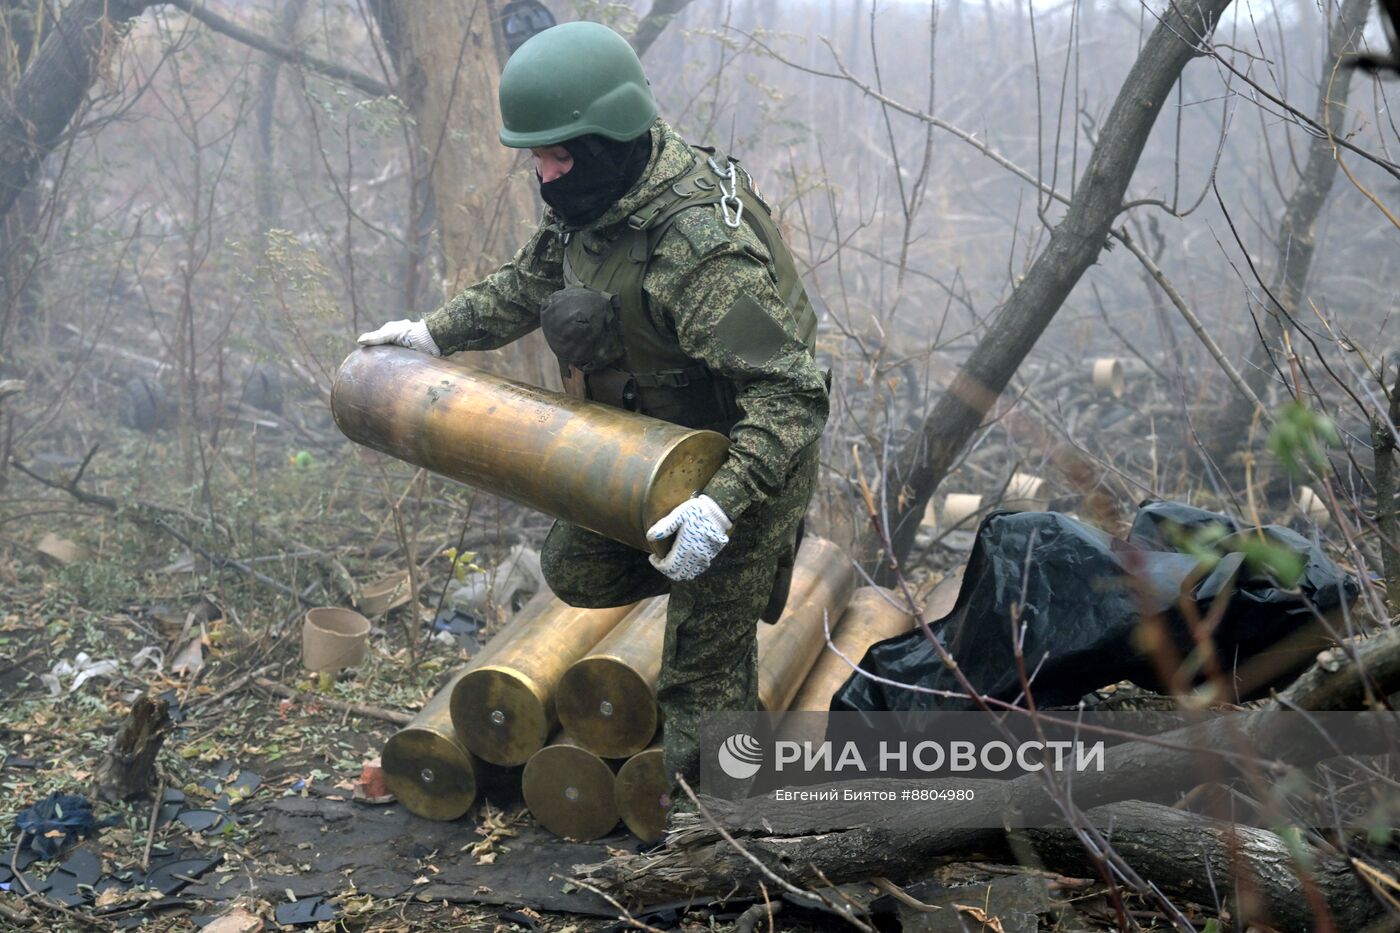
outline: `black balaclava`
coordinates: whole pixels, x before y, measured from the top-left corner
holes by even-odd
[[[651,139],[649,130],[631,141],[616,141],[594,134],[585,135],[560,143],[573,157],[573,165],[569,172],[549,183],[539,182],[542,199],[571,227],[583,227],[600,217],[637,182],[649,161],[651,154]]]

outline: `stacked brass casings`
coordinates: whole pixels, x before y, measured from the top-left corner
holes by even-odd
[[[451,718],[457,733],[469,750],[490,763],[506,766],[521,765],[543,747],[557,724],[554,699],[558,682],[568,668],[587,653],[629,613],[631,606],[601,609],[583,609],[568,606],[556,597],[537,613],[524,620],[510,637],[493,650],[488,662],[466,673],[454,686],[451,702]]]
[[[661,666],[669,597],[663,596],[643,601],[586,656],[573,664],[559,682],[556,698],[557,717],[567,733],[589,750],[605,758],[626,758],[646,748],[655,736],[661,717],[654,693]]]
[[[855,573],[852,563],[839,547],[830,541],[809,535],[805,537],[798,554],[786,607],[780,620],[772,625],[760,625],[758,635],[759,690],[761,707],[771,713],[780,714],[787,709],[825,644],[825,623],[828,618],[834,624],[845,610],[854,587]]]
[[[833,632],[832,640],[836,649],[858,664],[867,650],[877,642],[909,631],[915,625],[913,616],[900,607],[901,597],[880,587],[861,587],[852,595],[848,607]],[[829,711],[832,698],[852,674],[852,668],[835,652],[824,646],[821,653],[791,704],[780,728],[780,738],[787,741],[821,743],[826,729],[825,717],[815,714]]]
[[[435,820],[453,820],[463,815],[471,806],[477,794],[480,763],[464,746],[453,726],[450,705],[454,687],[467,672],[486,663],[500,645],[507,642],[534,617],[551,605],[555,598],[547,591],[540,591],[502,631],[478,652],[469,665],[438,692],[409,724],[390,737],[382,752],[381,759],[388,789],[413,814]]]
[[[658,743],[634,755],[623,764],[617,773],[614,787],[617,812],[630,831],[643,841],[650,842],[660,838],[665,832],[667,815],[671,807],[671,784],[665,772],[662,748]]]
[[[392,456],[531,507],[639,549],[663,552],[669,545],[646,542],[645,530],[706,484],[726,458],[729,440],[717,432],[692,430],[649,417],[537,388],[403,348],[374,347],[354,350],[343,363],[332,388],[331,407],[338,427],[352,440]]]
[[[523,796],[527,807],[543,827],[559,836],[578,841],[589,841],[607,835],[618,823],[614,767],[567,736],[560,735],[555,741],[536,752],[525,766],[522,781]]]

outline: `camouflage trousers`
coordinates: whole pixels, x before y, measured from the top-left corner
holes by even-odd
[[[556,522],[542,547],[541,564],[545,580],[556,595],[571,606],[593,608],[620,606],[669,592],[670,598],[657,698],[663,715],[664,760],[667,774],[681,773],[693,787],[699,776],[699,721],[706,712],[759,709],[756,628],[771,594],[780,563],[791,560],[797,527],[804,515],[818,474],[816,442],[800,453],[785,485],[776,495],[751,506],[735,520],[728,542],[708,569],[693,581],[673,582],[652,567],[644,553],[571,524]]]

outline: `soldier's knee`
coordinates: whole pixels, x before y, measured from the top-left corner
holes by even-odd
[[[601,595],[595,588],[590,588],[587,579],[571,566],[571,562],[561,559],[560,555],[549,550],[547,541],[541,552],[541,572],[548,587],[557,597],[568,605],[580,608],[598,608],[602,605],[598,601]]]

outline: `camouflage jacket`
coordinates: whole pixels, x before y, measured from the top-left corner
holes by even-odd
[[[735,384],[742,417],[732,429],[729,458],[705,489],[733,521],[751,505],[782,490],[797,455],[820,436],[829,412],[824,380],[799,337],[793,317],[777,292],[767,251],[745,223],[735,230],[723,222],[718,204],[684,210],[664,233],[648,264],[642,283],[648,306],[663,332],[674,333],[682,350]],[[424,318],[431,334],[444,353],[497,348],[540,327],[539,310],[550,294],[564,287],[562,261],[565,236],[585,237],[583,245],[595,254],[623,232],[627,218],[693,165],[692,149],[660,119],[652,128],[652,156],[639,182],[598,220],[578,230],[567,230],[549,209],[534,235],[507,264]],[[767,359],[755,364],[715,337],[718,320],[746,293],[767,311],[790,338]]]

